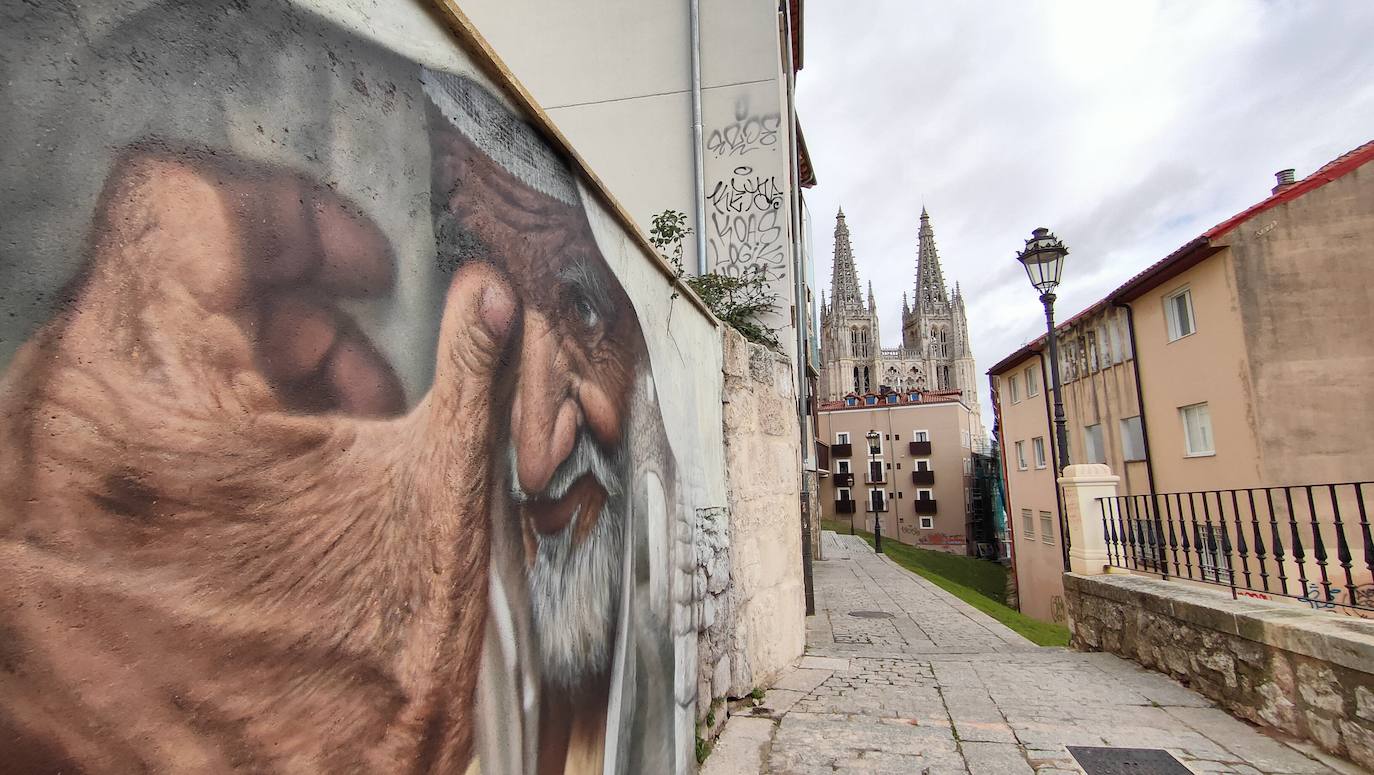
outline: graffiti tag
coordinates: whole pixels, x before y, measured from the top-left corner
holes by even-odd
[[[706,140],[706,148],[717,158],[728,156],[743,156],[753,151],[772,147],[777,144],[780,115],[776,113],[765,115],[749,115],[747,98],[736,102],[734,122],[712,131]]]
[[[748,272],[763,270],[773,281],[785,278],[785,231],[782,215],[782,194],[774,177],[756,174],[750,166],[735,167],[731,178],[717,183],[708,198],[711,208],[707,237],[711,264],[718,272],[731,276],[742,276]]]

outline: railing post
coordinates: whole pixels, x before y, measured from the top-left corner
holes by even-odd
[[[1108,466],[1100,464],[1067,465],[1058,481],[1062,490],[1064,512],[1062,516],[1069,539],[1069,553],[1070,571],[1086,575],[1102,575],[1109,564],[1106,539],[1102,532],[1102,517],[1097,499],[1115,497],[1120,478],[1113,474]]]

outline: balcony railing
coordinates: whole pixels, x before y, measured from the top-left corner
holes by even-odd
[[[836,487],[851,487],[854,483],[854,473],[845,472],[843,473],[836,473],[833,480]]]
[[[885,500],[875,503],[871,501],[867,501],[867,511],[870,513],[878,512],[879,513],[884,513],[888,511],[888,502]]]
[[[835,500],[836,513],[843,514],[851,514],[855,513],[856,503],[854,500]]]
[[[926,456],[931,454],[932,449],[930,441],[911,441],[908,446],[910,455],[915,456]]]
[[[935,475],[933,470],[918,470],[912,472],[912,480],[914,485],[933,485],[935,480]]]
[[[852,456],[852,443],[846,443],[844,444],[834,444],[830,446],[831,458],[847,458]]]
[[[865,474],[865,482],[871,484],[882,484],[886,483],[885,473],[881,471],[877,472],[870,471]]]
[[[1264,597],[1274,595],[1298,599],[1312,607],[1374,611],[1374,543],[1369,519],[1374,513],[1374,482],[1354,482],[1121,496],[1097,499],[1110,566],[1227,586],[1236,594]]]
[[[930,498],[918,498],[913,501],[915,513],[919,515],[932,515],[936,514],[937,508],[936,509],[937,500]]]

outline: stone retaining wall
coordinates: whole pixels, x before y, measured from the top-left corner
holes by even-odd
[[[1253,599],[1233,600],[1221,593],[1181,583],[1130,575],[1085,576],[1071,573],[1063,575],[1073,647],[1079,650],[1113,652],[1171,676],[1217,702],[1236,716],[1318,744],[1321,748],[1374,771],[1374,621],[1359,620]]]

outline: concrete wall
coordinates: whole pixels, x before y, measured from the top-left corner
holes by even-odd
[[[1226,235],[1236,283],[1236,311],[1244,324],[1242,342],[1248,354],[1246,375],[1253,406],[1261,477],[1266,484],[1296,484],[1368,480],[1370,460],[1374,458],[1374,409],[1367,398],[1374,390],[1374,348],[1369,339],[1374,327],[1374,299],[1369,246],[1374,239],[1374,168],[1368,165],[1305,195],[1255,216]]]
[[[1289,735],[1312,740],[1328,752],[1348,758],[1367,770],[1374,767],[1374,622],[1336,618],[1330,615],[1251,599],[1232,600],[1216,592],[1137,576],[1085,576],[1065,575],[1073,647],[1082,650],[1113,652],[1180,680],[1242,718]]]
[[[1007,484],[1006,503],[1009,536],[1012,540],[1016,580],[1020,611],[1039,619],[1059,623],[1065,622],[1062,581],[1063,560],[1056,476],[1050,455],[1054,438],[1047,412],[1047,371],[1040,355],[1031,355],[994,376],[993,399],[1000,419],[1001,447]],[[1042,468],[1036,468],[1032,439],[1042,437],[1046,445],[1046,465]],[[1032,369],[1041,388],[1034,397],[1028,394],[1025,384],[1025,369]],[[1022,442],[1027,467],[1019,467],[1016,442]],[[1018,379],[1018,400],[1013,402],[1009,380],[1012,375]],[[1044,531],[1040,517],[1042,511],[1051,514],[1050,531]],[[1030,511],[1031,531],[1027,533],[1023,516],[1025,509]]]
[[[790,307],[795,296],[792,273],[792,145],[777,5],[761,0],[704,0],[700,4],[702,111],[705,177],[705,222],[697,224],[690,81],[690,39],[688,5],[670,0],[625,0],[556,6],[534,0],[475,0],[462,5],[482,33],[638,221],[646,227],[653,215],[669,208],[686,212],[695,234],[685,242],[687,270],[695,272],[697,238],[707,239],[708,270],[737,275],[761,264],[780,298],[779,310],[766,321],[784,343],[795,342]]]
[[[1264,483],[1260,463],[1250,373],[1252,357],[1246,350],[1245,337],[1248,324],[1238,315],[1233,251],[1225,250],[1129,302],[1135,315],[1137,345],[1157,487],[1160,492],[1192,491],[1222,487],[1245,487]],[[1202,402],[1208,403],[1216,452],[1212,455],[1188,456],[1180,408]],[[1163,301],[1185,287],[1191,291],[1197,331],[1170,343]]]
[[[972,416],[967,407],[958,401],[934,401],[924,403],[822,410],[820,414],[820,436],[824,443],[834,445],[837,433],[849,432],[854,454],[849,459],[855,479],[851,492],[856,503],[855,526],[872,533],[875,515],[868,509],[870,489],[882,488],[887,494],[888,510],[882,514],[883,536],[928,549],[964,554],[972,550],[965,539],[968,515],[967,491],[971,486],[971,476],[966,473],[966,463],[971,464],[971,448],[964,444],[974,430]],[[864,480],[870,463],[865,435],[871,429],[882,433],[882,453],[872,459],[882,463],[887,482],[872,486]],[[840,459],[832,454],[832,476],[824,480],[821,502],[824,518],[848,523],[850,515],[836,513],[837,488],[833,479]],[[931,528],[921,528],[914,504],[920,489],[930,489],[937,505]],[[908,447],[916,430],[926,430],[931,441],[931,455],[912,456]],[[934,485],[916,485],[911,477],[918,459],[928,460],[934,475]]]
[[[252,0],[235,4],[119,2],[85,8],[26,6],[5,16],[0,158],[0,368],[0,643],[0,750],[18,771],[427,770],[488,772],[691,772],[696,673],[693,571],[697,514],[726,506],[719,329],[672,291],[660,266],[557,148],[551,147],[423,3]]]

